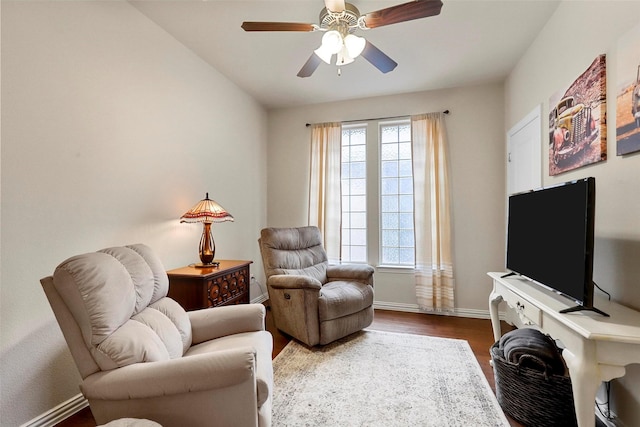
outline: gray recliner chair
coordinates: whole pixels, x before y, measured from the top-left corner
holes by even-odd
[[[160,261],[146,245],[138,245],[110,248],[69,258],[56,268],[54,274],[40,280],[82,377],[80,387],[98,424],[104,424],[120,418],[137,418],[153,420],[165,427],[178,426],[271,426],[273,380],[272,357],[273,341],[270,333],[265,330],[265,307],[259,303],[198,310],[187,312],[175,301],[167,297],[168,278]]]
[[[326,253],[322,245],[322,238],[318,227],[309,226],[297,228],[267,228],[262,230],[259,241],[267,283],[270,303],[276,327],[283,332],[310,346],[319,344],[324,345],[358,331],[370,325],[373,320],[373,267],[366,265],[329,265]]]

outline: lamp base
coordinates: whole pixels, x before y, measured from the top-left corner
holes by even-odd
[[[200,268],[218,268],[220,263],[218,262],[213,262],[209,264],[197,263],[192,264],[188,265],[191,267]]]

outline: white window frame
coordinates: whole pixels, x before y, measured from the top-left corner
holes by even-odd
[[[415,265],[387,264],[381,264],[382,241],[381,218],[382,203],[381,192],[381,170],[382,166],[381,153],[381,130],[383,126],[402,124],[410,124],[410,117],[390,120],[374,120],[343,124],[342,129],[366,127],[366,176],[367,254],[367,263],[375,266],[381,271],[413,273]],[[341,261],[347,263],[356,263],[348,261]]]
[[[383,194],[382,187],[382,162],[383,162],[381,149],[382,147],[382,128],[388,126],[409,125],[409,142],[411,145],[411,132],[410,128],[411,124],[409,116],[405,119],[400,119],[389,121],[379,121],[377,127],[378,135],[377,139],[378,151],[377,161],[379,174],[377,178],[378,188],[377,200],[378,206],[378,217],[382,219],[382,198]],[[383,231],[381,222],[378,225],[378,266],[386,268],[397,269],[409,269],[413,270],[415,267],[415,238],[412,236],[414,243],[413,249],[414,255],[412,264],[405,264],[399,263],[386,264],[382,262],[383,258],[382,253],[383,249],[382,234]],[[413,208],[413,182],[412,185],[411,201],[412,209],[412,214],[411,219],[412,227],[415,222],[413,216],[415,212]],[[402,248],[399,243],[398,248]],[[399,214],[402,211],[398,210]]]
[[[368,234],[368,223],[369,205],[368,201],[369,195],[369,190],[368,186],[369,180],[368,172],[365,168],[364,220],[365,231],[364,240],[365,259],[360,261],[351,259],[352,251],[354,247],[363,246],[361,245],[354,245],[352,240],[353,234],[349,232],[349,241],[345,244],[345,226],[347,222],[350,230],[357,230],[358,227],[352,228],[352,222],[346,220],[345,214],[351,219],[355,215],[363,212],[361,210],[349,210],[346,214],[345,212],[345,197],[349,197],[349,202],[354,195],[349,192],[349,195],[341,194],[342,202],[341,204],[342,208],[341,216],[342,220],[341,233],[342,242],[341,243],[341,262],[347,263],[362,264],[368,263],[370,242]],[[365,135],[365,145],[364,143],[365,157],[364,162],[367,169],[369,163],[368,146],[368,142],[367,138],[369,133],[368,127],[364,124],[354,124],[352,125],[343,125],[341,131],[341,135],[346,131],[354,129],[364,129]],[[341,171],[343,170],[342,155],[344,148],[342,138],[341,139]],[[348,260],[344,252],[347,246],[350,251]],[[341,187],[344,191],[344,181],[345,177],[341,175]],[[348,179],[352,179],[350,176]]]

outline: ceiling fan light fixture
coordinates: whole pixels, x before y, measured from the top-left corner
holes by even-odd
[[[324,44],[317,49],[313,52],[323,61],[328,64],[330,65],[333,54],[326,48]]]
[[[340,52],[344,44],[342,36],[339,31],[335,30],[329,30],[323,35],[322,40],[322,44],[321,48],[327,52],[334,54]]]
[[[366,40],[362,37],[357,36],[353,34],[348,34],[344,40],[345,47],[348,53],[351,58],[356,58],[361,54],[364,49],[366,44]]]
[[[324,0],[325,6],[319,13],[319,24],[288,22],[262,22],[244,21],[241,26],[245,31],[253,32],[257,31],[324,32],[321,45],[310,57],[298,73],[298,77],[310,77],[322,62],[330,64],[334,54],[338,55],[336,63],[340,76],[340,65],[348,64],[361,55],[382,73],[387,73],[395,69],[398,64],[383,52],[367,40],[352,34],[355,30],[366,30],[418,19],[439,15],[443,5],[442,0],[412,0],[364,14],[360,13],[357,7],[345,0]]]

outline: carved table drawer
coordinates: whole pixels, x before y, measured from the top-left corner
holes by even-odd
[[[253,261],[241,261],[219,260],[219,267],[209,267],[205,268],[189,266],[168,271],[169,283],[169,291],[168,295],[182,305],[187,311],[204,308],[243,303],[249,303],[250,273],[250,265]]]

